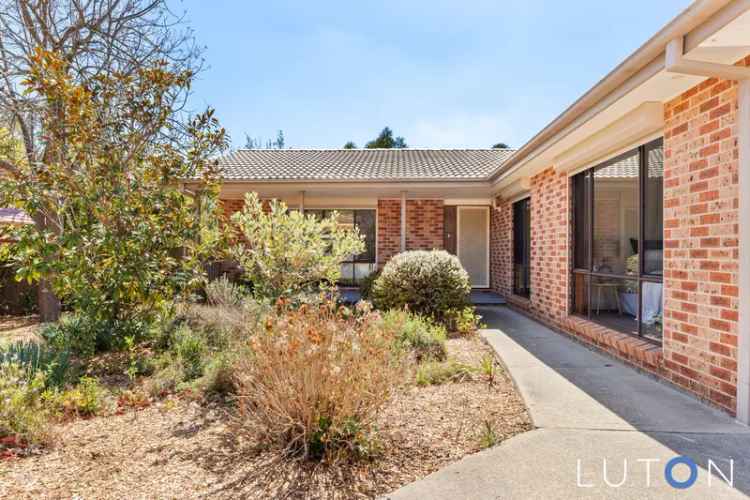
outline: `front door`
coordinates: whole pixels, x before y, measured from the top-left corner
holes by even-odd
[[[457,256],[469,275],[472,287],[481,288],[489,288],[489,207],[480,207],[465,206],[458,207]]]

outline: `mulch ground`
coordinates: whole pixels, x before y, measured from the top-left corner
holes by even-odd
[[[78,421],[56,427],[58,438],[55,447],[35,455],[0,462],[0,498],[358,498],[368,498],[387,493],[429,474],[444,466],[480,449],[479,436],[485,426],[490,424],[501,441],[531,428],[528,414],[506,373],[499,366],[492,385],[479,373],[471,380],[423,388],[413,387],[393,399],[379,417],[383,450],[379,457],[370,462],[329,467],[288,459],[274,452],[244,449],[229,429],[226,408],[177,399],[167,399],[142,410]],[[448,342],[450,357],[475,364],[490,350],[477,339],[453,339]]]
[[[39,319],[37,315],[21,316],[8,316],[0,315],[0,346],[4,343],[11,343],[21,341],[33,341],[37,339],[36,333],[39,325]]]

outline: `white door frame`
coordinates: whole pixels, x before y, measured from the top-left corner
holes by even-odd
[[[486,237],[486,260],[485,265],[487,281],[483,284],[472,285],[472,288],[489,288],[490,284],[490,226],[491,228],[490,220],[491,214],[489,206],[465,205],[467,206],[457,206],[456,241],[456,250],[458,259],[461,260],[461,246],[460,242],[461,234],[461,213],[463,209],[483,209],[487,212]]]

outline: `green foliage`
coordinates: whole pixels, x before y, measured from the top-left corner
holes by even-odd
[[[67,416],[92,416],[100,414],[106,407],[108,393],[95,378],[85,376],[80,378],[78,384],[73,388],[56,394],[48,399],[48,405],[53,407],[57,412],[61,412]]]
[[[477,369],[473,367],[453,360],[442,362],[433,361],[420,364],[417,370],[416,377],[416,382],[418,386],[439,385],[450,382],[460,382],[471,379],[472,375]]]
[[[360,294],[362,300],[373,301],[373,293],[372,293],[374,284],[380,275],[382,271],[378,270],[371,273],[367,276],[361,280],[359,288]]]
[[[70,358],[70,351],[64,345],[61,349],[54,346],[46,346],[33,342],[17,342],[0,350],[0,365],[15,364],[21,367],[26,374],[27,379],[32,380],[39,374],[43,374],[46,387],[62,388],[66,382],[71,367]]]
[[[78,356],[86,358],[98,352],[125,347],[125,340],[129,337],[139,341],[147,337],[150,333],[150,323],[143,320],[134,319],[116,320],[101,319],[80,314],[67,314],[62,316],[58,322],[45,324],[41,331],[41,335],[51,347],[59,351],[67,351]]]
[[[45,378],[43,372],[37,371],[30,379],[26,370],[17,363],[12,362],[0,364],[0,419],[0,438],[10,437],[24,443],[46,443],[50,438],[48,422],[50,414],[45,404]]]
[[[475,333],[477,329],[483,327],[481,321],[482,316],[476,313],[475,307],[468,305],[462,308],[450,309],[445,313],[445,323],[450,331],[463,335],[467,335]]]
[[[256,193],[247,193],[243,210],[235,213],[232,218],[239,232],[238,242],[229,251],[242,268],[245,278],[253,284],[253,291],[257,297],[275,300],[281,297],[291,297],[301,293],[314,292],[321,288],[332,288],[340,277],[340,264],[350,256],[362,253],[365,249],[364,241],[358,230],[344,227],[338,224],[338,214],[334,212],[330,217],[319,220],[312,215],[305,215],[297,211],[289,211],[284,203],[273,200],[267,213]]]
[[[495,144],[491,147],[494,149],[509,149],[509,147],[506,143],[500,142]]]
[[[438,322],[448,323],[450,310],[463,310],[468,304],[468,299],[471,288],[468,275],[456,257],[444,251],[432,250],[434,251],[408,251],[394,256],[384,267],[381,274],[374,284],[372,293],[375,305],[383,310],[408,308],[412,312],[430,317]]]
[[[214,156],[226,146],[225,134],[210,110],[182,124],[174,97],[189,89],[193,76],[190,71],[172,73],[164,62],[141,67],[131,74],[110,73],[77,84],[70,65],[55,53],[38,49],[24,83],[28,93],[54,105],[45,107],[40,119],[46,142],[44,160],[31,166],[2,156],[3,168],[11,174],[0,177],[0,206],[17,206],[41,223],[13,227],[13,259],[19,267],[17,277],[30,281],[49,280],[56,295],[77,312],[97,321],[125,321],[150,318],[177,295],[188,293],[203,283],[203,260],[215,251],[222,238],[217,223],[218,168]],[[195,178],[202,185],[191,195],[181,188],[180,180]],[[109,331],[121,336],[119,327]]]
[[[241,286],[231,282],[226,276],[222,276],[217,279],[210,282],[206,285],[206,302],[210,305],[227,307],[236,306],[240,306],[245,296],[245,292]]]
[[[445,328],[434,323],[430,320],[403,310],[392,310],[383,314],[381,327],[392,331],[398,348],[407,350],[413,353],[418,362],[426,360],[443,360],[446,356],[446,333]]]
[[[183,327],[177,333],[174,351],[181,365],[185,381],[193,380],[202,376],[204,371],[204,358],[207,352],[207,347],[206,342],[200,335],[196,334],[187,327]]]
[[[385,127],[375,139],[366,143],[365,148],[370,149],[377,149],[381,148],[392,149],[390,148],[400,149],[408,147],[403,137],[393,137],[393,132],[389,127]]]
[[[496,432],[491,422],[487,420],[485,420],[479,434],[479,445],[480,449],[486,449],[494,446],[499,443],[501,439]]]
[[[344,144],[343,149],[357,149],[357,148],[356,144],[352,141],[349,141]]]
[[[496,367],[496,360],[492,354],[487,354],[482,357],[479,366],[479,372],[484,376],[487,381],[489,385],[493,385],[495,381],[497,372]]]

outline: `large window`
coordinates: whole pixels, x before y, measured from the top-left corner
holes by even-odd
[[[530,199],[526,198],[513,204],[513,294],[525,297],[530,297],[530,242],[531,238],[530,211]]]
[[[305,214],[312,214],[321,219],[330,216],[335,210],[339,215],[339,224],[346,227],[357,227],[364,237],[366,249],[363,253],[351,257],[342,264],[341,285],[353,285],[357,284],[376,269],[376,211],[371,209],[305,209]]]
[[[573,312],[587,317],[616,330],[659,341],[662,335],[663,199],[663,142],[659,139],[574,176],[572,181],[574,228]]]

